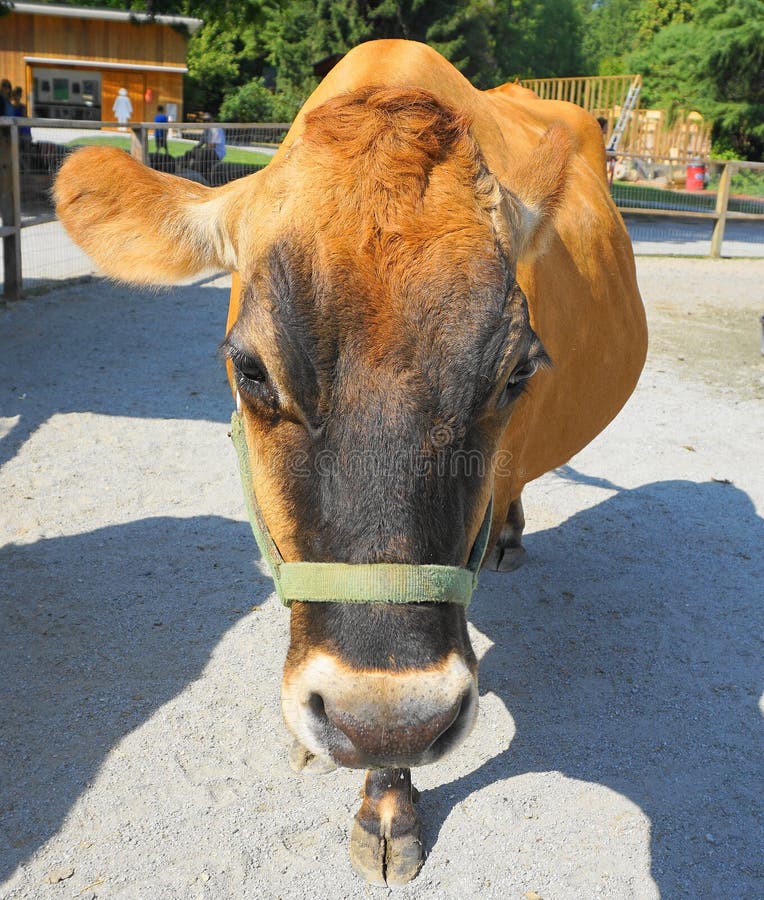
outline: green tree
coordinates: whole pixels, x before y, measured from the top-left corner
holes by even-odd
[[[639,46],[639,18],[643,0],[602,0],[585,11],[581,50],[584,60],[585,71],[594,74],[615,74],[626,73],[628,69],[627,56]]]
[[[222,121],[229,122],[270,122],[278,118],[275,114],[274,94],[265,86],[262,78],[257,78],[248,82],[229,94],[222,103],[219,114]]]
[[[259,0],[235,4],[230,0],[215,0],[206,4],[199,0],[184,0],[183,4],[176,4],[177,12],[202,18],[205,24],[190,38],[188,49],[188,73],[184,80],[184,97],[187,111],[208,111],[215,114],[224,99],[249,81],[261,77],[268,52],[261,38],[263,26],[269,14],[269,6]]]
[[[476,0],[466,3],[455,0],[371,0],[289,0],[271,13],[264,27],[264,41],[269,49],[269,61],[278,69],[277,90],[294,112],[319,82],[312,70],[315,63],[332,54],[345,52],[365,40],[385,38],[404,38],[426,42],[442,53],[470,77],[491,82],[484,73],[490,62],[483,4],[488,8],[488,0]]]
[[[189,43],[187,59],[188,74],[185,80],[184,98],[187,107],[202,110],[217,110],[224,96],[235,88],[238,84],[240,70],[234,32],[213,21],[202,26]]]
[[[420,41],[430,45],[448,59],[462,72],[473,79],[484,74],[486,50],[488,42],[487,17],[490,13],[490,4],[481,2],[459,2],[455,0],[378,0],[367,4],[368,18],[373,27],[373,37],[377,39],[388,38],[401,38]]]
[[[313,73],[313,64],[328,53],[325,49],[316,47],[316,31],[317,23],[316,4],[307,0],[292,0],[273,12],[264,25],[263,39],[268,52],[268,62],[276,68],[276,92],[287,120],[291,119],[316,86],[317,80]]]
[[[638,46],[643,46],[648,43],[657,32],[671,24],[678,24],[692,20],[696,4],[691,0],[642,0],[637,12],[638,36]]]
[[[731,150],[743,157],[760,160],[764,154],[764,0],[703,0],[695,6],[693,21],[670,25],[658,31],[646,47],[632,56],[629,63],[645,75],[645,103],[669,109],[692,108],[714,121],[714,140],[718,148]]]
[[[497,0],[493,8],[489,27],[492,38],[493,55],[496,61],[496,76],[502,81],[517,77],[561,77],[581,74],[583,66],[581,47],[583,24],[583,17],[577,0]]]

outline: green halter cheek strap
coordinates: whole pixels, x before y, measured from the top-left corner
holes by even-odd
[[[231,422],[231,436],[238,455],[241,478],[251,526],[261,555],[268,565],[280,600],[288,607],[294,601],[364,603],[401,603],[446,602],[468,606],[478,581],[478,573],[488,544],[492,520],[493,497],[490,502],[466,567],[384,563],[364,564],[285,562],[270,534],[254,492],[243,418],[240,413],[234,411]]]

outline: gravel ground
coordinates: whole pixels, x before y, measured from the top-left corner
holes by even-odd
[[[215,351],[225,320],[227,281],[220,279],[166,293],[140,294],[99,281],[60,289],[0,311],[0,496],[3,620],[0,635],[0,895],[4,898],[365,898],[387,894],[360,882],[348,866],[347,836],[362,776],[346,770],[312,780],[289,771],[279,707],[279,679],[289,624],[261,572],[244,512],[233,451],[226,436],[230,399]],[[561,470],[543,477],[526,491],[528,564],[512,576],[485,574],[470,611],[474,644],[482,659],[480,719],[466,744],[442,763],[415,771],[429,856],[418,880],[396,893],[403,898],[750,898],[764,896],[761,735],[764,468],[762,464],[764,365],[760,356],[758,315],[764,311],[764,262],[643,258],[637,264],[653,332],[649,364],[632,402],[604,435]]]

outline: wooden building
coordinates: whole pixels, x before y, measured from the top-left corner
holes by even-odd
[[[0,19],[0,78],[7,78],[14,86],[22,86],[29,116],[60,119],[114,121],[116,117],[113,106],[121,88],[126,90],[132,106],[130,122],[152,121],[160,103],[174,122],[183,119],[183,75],[187,72],[186,59],[188,38],[201,26],[202,20],[178,16],[160,15],[151,19],[145,14],[121,11],[36,3],[16,2],[9,13]]]

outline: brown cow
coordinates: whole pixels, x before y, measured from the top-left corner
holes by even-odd
[[[515,85],[479,93],[440,55],[420,43],[386,41],[358,46],[332,71],[305,105],[274,161],[263,172],[214,190],[145,168],[120,151],[96,147],[79,151],[64,165],[56,189],[59,215],[74,239],[113,277],[136,283],[171,283],[211,268],[235,271],[224,349],[252,460],[254,489],[271,535],[286,561],[464,565],[493,496],[491,566],[504,572],[520,562],[523,485],[569,459],[607,425],[631,394],[643,365],[647,332],[628,235],[607,191],[602,137],[597,122],[577,106],[543,100]],[[282,694],[285,719],[296,740],[291,757],[294,766],[320,770],[334,764],[371,769],[350,845],[354,864],[371,881],[401,884],[415,875],[423,858],[408,769],[442,756],[470,730],[477,710],[477,670],[462,606],[451,603],[354,604],[294,602]]]

